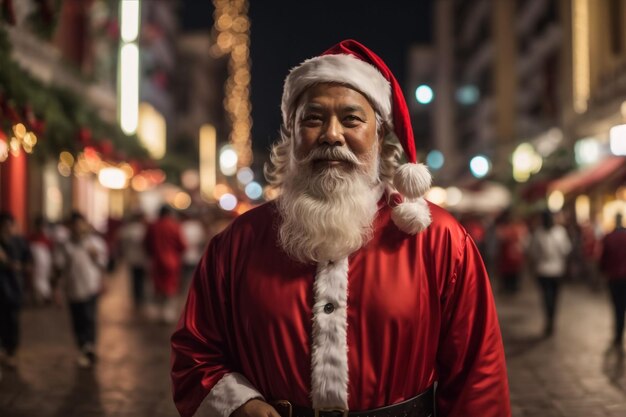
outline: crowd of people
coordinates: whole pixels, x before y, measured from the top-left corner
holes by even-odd
[[[616,215],[614,220],[615,228],[610,233],[604,234],[600,227],[589,222],[578,224],[574,218],[562,212],[552,213],[548,210],[523,218],[509,209],[500,213],[489,223],[485,217],[469,216],[461,221],[476,241],[490,270],[490,275],[498,290],[504,295],[511,296],[518,293],[523,277],[532,277],[539,287],[544,314],[544,336],[554,334],[560,290],[564,282],[582,283],[595,292],[602,287],[602,282],[606,280],[614,310],[614,346],[622,346],[626,300],[626,251],[626,236],[621,213]]]
[[[35,220],[30,234],[25,236],[18,232],[14,217],[8,212],[0,213],[0,352],[3,365],[9,368],[17,367],[16,359],[20,338],[19,316],[23,306],[37,308],[42,307],[67,306],[69,321],[78,349],[77,364],[82,367],[90,367],[97,361],[96,345],[98,300],[107,288],[107,274],[118,267],[126,267],[128,271],[132,304],[140,316],[157,323],[171,324],[177,320],[179,313],[179,296],[185,293],[192,273],[200,258],[209,237],[216,232],[219,222],[204,223],[198,214],[177,213],[168,206],[163,206],[156,220],[149,222],[144,212],[134,212],[116,227],[114,233],[99,233],[80,212],[72,212],[65,221],[53,224],[40,217]]]
[[[111,241],[94,230],[80,213],[74,212],[64,223],[50,224],[42,216],[35,219],[31,233],[26,238],[17,233],[13,216],[8,213],[0,213],[0,340],[6,366],[13,367],[16,363],[15,356],[19,342],[19,311],[24,304],[36,306],[67,303],[72,327],[80,354],[78,363],[87,367],[96,360],[95,349],[97,300],[106,288],[105,274],[112,261],[122,260],[128,271],[132,301],[135,308],[147,319],[168,324],[176,322],[180,309],[180,295],[186,293],[194,270],[202,255],[209,237],[215,233],[196,216],[183,213],[178,216],[169,206],[163,206],[156,221],[150,223],[141,211],[133,212],[117,229]],[[622,347],[626,306],[626,261],[623,250],[626,246],[626,232],[621,214],[616,216],[614,231],[603,237],[592,226],[575,228],[564,222],[561,215],[556,222],[552,213],[545,212],[529,221],[522,221],[507,210],[497,216],[491,228],[485,227],[476,217],[463,223],[476,241],[489,267],[492,280],[499,291],[506,295],[515,295],[519,290],[521,281],[526,274],[535,277],[540,290],[545,317],[544,333],[547,337],[554,332],[559,293],[563,282],[579,280],[597,290],[602,277],[606,278],[614,313],[614,344]]]

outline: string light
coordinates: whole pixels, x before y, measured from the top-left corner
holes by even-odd
[[[251,125],[250,82],[251,78],[249,53],[250,37],[250,23],[248,15],[248,0],[212,0],[215,7],[213,34],[215,42],[211,49],[211,53],[217,58],[229,54],[228,71],[229,75],[225,85],[225,94],[224,105],[227,115],[232,127],[229,139],[238,157],[238,167],[245,167],[250,166],[252,162],[252,154],[250,136]]]
[[[7,145],[2,139],[3,144],[0,150],[0,163],[7,159],[9,153],[15,157],[19,156],[22,150],[28,154],[32,153],[38,141],[37,137],[34,132],[27,130],[26,126],[22,123],[17,123],[12,126],[12,134]]]

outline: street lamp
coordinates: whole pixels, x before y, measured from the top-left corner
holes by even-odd
[[[470,164],[470,169],[473,176],[477,178],[482,178],[486,176],[490,172],[491,168],[491,162],[486,156],[482,155],[477,155],[471,159]]]
[[[238,202],[236,196],[232,194],[228,193],[227,193],[223,195],[222,195],[219,200],[219,205],[223,210],[227,211],[231,211],[235,209],[237,205]]]
[[[416,88],[415,93],[416,100],[421,104],[426,105],[432,102],[434,98],[434,93],[431,87],[426,84],[422,84]]]
[[[234,175],[237,171],[237,166],[238,158],[237,154],[234,149],[229,145],[225,145],[221,150],[219,159],[220,169],[223,175],[228,176]]]
[[[260,199],[263,193],[263,190],[260,184],[254,181],[251,181],[245,188],[245,193],[251,200],[255,200]]]
[[[610,136],[610,146],[611,152],[615,155],[626,155],[626,124],[623,124],[612,127],[609,132]]]
[[[426,158],[426,162],[429,168],[433,170],[438,170],[442,168],[445,162],[445,158],[442,152],[438,150],[433,150],[428,153]]]

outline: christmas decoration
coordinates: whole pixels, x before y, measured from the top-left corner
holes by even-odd
[[[122,151],[125,156],[136,158],[147,158],[148,154],[139,141],[136,135],[126,136],[117,125],[106,123],[97,115],[96,110],[82,98],[63,88],[55,86],[48,86],[35,79],[10,58],[11,49],[6,32],[0,26],[0,131],[9,138],[4,140],[11,152],[17,153],[23,150],[28,153],[34,152],[34,156],[41,159],[48,157],[56,158],[60,151],[69,151],[76,154],[85,147],[103,142],[106,157],[113,156],[114,152]],[[18,124],[18,128],[17,135],[14,129]]]

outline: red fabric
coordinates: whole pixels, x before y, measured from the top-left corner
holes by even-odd
[[[480,256],[472,240],[452,217],[438,206],[430,205],[433,223],[426,231],[413,236],[400,232],[390,219],[391,209],[381,200],[373,241],[350,256],[348,284],[348,325],[349,409],[362,410],[389,405],[412,397],[439,381],[437,396],[438,417],[509,417],[510,413],[507,379],[502,342],[489,281]],[[311,327],[315,266],[293,262],[277,247],[276,209],[274,203],[268,203],[242,215],[212,240],[195,274],[184,311],[172,339],[172,375],[174,399],[181,416],[191,416],[207,394],[224,375],[231,372],[241,372],[268,400],[287,399],[294,404],[311,406]]]
[[[602,252],[600,262],[600,267],[609,279],[616,280],[626,280],[626,229],[620,228],[612,232],[605,236],[602,242]]]
[[[520,272],[524,265],[525,261],[524,240],[527,235],[527,231],[524,225],[517,223],[510,223],[499,225],[496,231],[498,241],[498,261],[497,259],[498,270],[500,274],[510,274]]]
[[[31,243],[39,243],[44,245],[49,248],[47,249],[52,249],[52,242],[43,232],[39,231],[34,233],[29,236],[28,241]]]
[[[171,296],[177,293],[179,286],[181,270],[181,258],[186,246],[183,240],[179,223],[171,217],[163,217],[148,226],[145,239],[145,247],[152,260],[152,276],[154,281],[155,291],[159,294]]]
[[[393,74],[381,58],[369,49],[360,43],[352,39],[348,39],[341,42],[327,50],[321,55],[328,55],[347,54],[352,55],[369,64],[377,68],[380,73],[390,82],[392,94],[392,107],[394,131],[400,142],[405,152],[408,162],[415,163],[417,159],[415,144],[409,111],[400,86]]]

